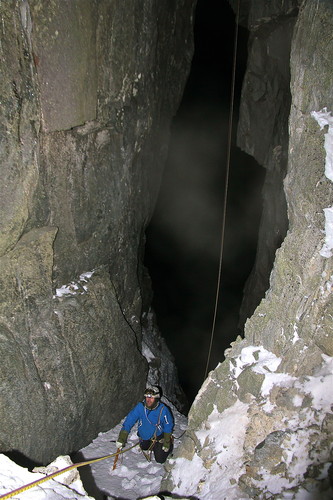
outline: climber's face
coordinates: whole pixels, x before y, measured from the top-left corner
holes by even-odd
[[[150,407],[154,404],[155,400],[155,398],[153,397],[148,397],[148,395],[145,399],[146,403],[146,406],[149,408]]]

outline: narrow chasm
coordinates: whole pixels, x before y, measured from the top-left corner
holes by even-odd
[[[214,335],[209,365],[210,370],[224,359],[224,351],[243,329],[239,317],[245,283],[254,265],[262,206],[262,189],[266,170],[236,145],[236,135],[241,89],[246,63],[248,32],[244,27],[238,26],[238,47],[236,59],[234,59],[235,29],[235,15],[226,1],[218,3],[204,0],[197,3],[195,23],[195,50],[190,73],[181,104],[172,126],[168,159],[155,212],[146,232],[147,237],[145,263],[151,276],[154,295],[153,304],[161,332],[175,358],[181,384],[190,401],[194,399],[204,379],[214,315],[221,250],[222,264]],[[234,97],[231,103],[233,66],[236,62]],[[226,211],[223,207],[228,173],[228,177]],[[221,245],[223,221],[225,223],[223,245]],[[230,124],[230,111],[232,104],[234,108]],[[230,152],[228,148],[229,132],[231,136]],[[228,153],[230,153],[230,162],[228,170]]]

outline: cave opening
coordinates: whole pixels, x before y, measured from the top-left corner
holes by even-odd
[[[235,15],[227,1],[197,0],[194,34],[195,48],[191,69],[181,104],[172,124],[168,158],[155,211],[146,232],[145,264],[151,277],[154,296],[153,305],[160,331],[175,358],[181,385],[191,403],[203,382],[209,347],[217,288],[226,170],[227,144],[235,29]],[[262,205],[261,192],[264,180],[264,169],[253,159],[236,147],[236,131],[242,82],[246,65],[248,33],[245,28],[238,27],[238,43],[231,153],[221,279],[214,337],[209,369],[213,369],[224,357],[224,351],[242,331],[239,321],[239,313],[245,284],[254,263]]]

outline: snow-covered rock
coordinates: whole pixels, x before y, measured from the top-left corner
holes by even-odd
[[[93,497],[88,496],[84,489],[77,470],[72,470],[24,491],[15,495],[14,499],[22,500],[93,500]],[[59,457],[49,465],[47,467],[41,468],[39,472],[32,472],[18,465],[4,455],[0,455],[0,495],[4,495],[35,481],[55,472],[72,464],[71,459],[67,456]]]
[[[322,366],[311,376],[293,376],[280,370],[281,360],[262,347],[249,346],[242,348],[238,356],[232,357],[211,372],[196,398],[189,415],[189,426],[182,444],[176,451],[173,459],[169,461],[167,478],[163,483],[164,488],[178,494],[191,494],[203,500],[218,499],[222,500],[259,498],[263,495],[272,495],[268,498],[309,498],[301,495],[306,490],[312,495],[320,495],[321,500],[329,500],[333,494],[333,489],[329,482],[332,446],[329,437],[332,431],[333,421],[331,414],[333,377],[333,358],[323,355]],[[261,375],[257,387],[242,387],[241,375],[248,372]],[[234,403],[227,407],[223,393],[225,389],[225,364],[229,364],[229,401],[233,398]]]

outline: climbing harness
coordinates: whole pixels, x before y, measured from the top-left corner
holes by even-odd
[[[39,485],[64,473],[77,468],[104,460],[109,458],[116,457],[116,458],[130,450],[139,445],[139,441],[130,447],[123,450],[118,448],[116,453],[114,453],[101,457],[73,464],[57,471],[44,477],[32,482],[22,486],[10,492],[4,494],[0,496],[1,500],[7,499],[12,497],[27,490]],[[115,466],[113,466],[114,471]]]
[[[148,462],[151,462],[151,458],[154,447],[156,443],[163,443],[163,438],[161,439],[159,441],[155,435],[151,438],[151,443],[148,449],[146,450],[142,450],[144,449],[140,448],[144,456]],[[174,441],[174,437],[172,435],[171,437],[171,443],[175,442]]]
[[[157,431],[160,425],[160,423],[162,412],[164,408],[164,404],[161,404],[161,407],[157,423],[155,424],[155,430],[153,435],[151,439],[151,443],[148,449],[149,450],[143,450],[141,447],[141,450],[143,454],[149,463],[151,461],[151,457],[153,450],[153,449],[155,445],[157,441],[158,443],[157,436]],[[150,421],[149,419],[145,407],[145,415],[150,424],[153,425]]]
[[[148,462],[151,462],[151,458],[153,450],[154,447],[157,441],[155,434],[151,440],[151,443],[148,449],[149,450],[143,450],[141,447],[141,450],[144,456]]]
[[[205,380],[207,377],[212,348],[213,341],[215,330],[217,314],[219,295],[221,280],[222,266],[224,242],[225,224],[226,220],[227,202],[230,166],[231,146],[233,121],[234,103],[236,71],[238,35],[238,30],[240,11],[240,0],[237,1],[237,9],[235,25],[234,49],[233,58],[232,79],[231,88],[230,107],[229,114],[228,135],[227,148],[226,171],[224,196],[223,209],[220,246],[219,265],[216,292],[215,302],[212,326],[209,346],[205,371],[204,378]]]

